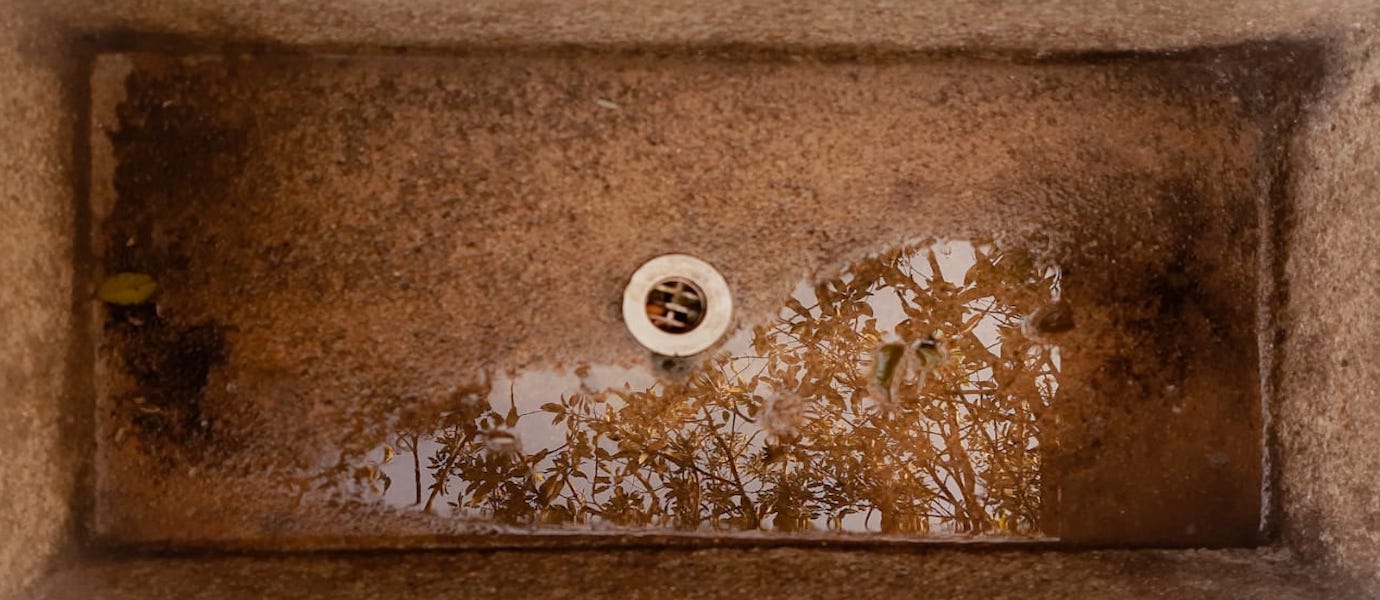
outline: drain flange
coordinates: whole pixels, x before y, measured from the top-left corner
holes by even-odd
[[[703,351],[719,340],[728,328],[732,315],[732,298],[725,279],[711,264],[690,255],[669,254],[657,257],[645,263],[634,272],[625,290],[623,301],[623,315],[628,328],[638,342],[657,354],[674,357],[689,356]]]

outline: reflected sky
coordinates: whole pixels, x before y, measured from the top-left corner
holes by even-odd
[[[741,530],[875,532],[898,534],[958,533],[1027,536],[1040,534],[1040,414],[1057,392],[1059,334],[1072,326],[1072,309],[1059,302],[1059,272],[1019,252],[1004,252],[982,242],[911,243],[865,258],[828,280],[799,282],[773,321],[737,331],[687,374],[671,376],[654,366],[587,365],[571,369],[528,369],[512,375],[495,374],[430,426],[397,432],[358,465],[346,492],[403,510],[515,525],[585,529]],[[882,348],[893,348],[896,368],[879,369]],[[1037,318],[1056,309],[1067,320]]]

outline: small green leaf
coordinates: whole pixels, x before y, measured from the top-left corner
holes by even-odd
[[[539,488],[539,495],[543,504],[549,504],[555,500],[563,484],[563,480],[553,477],[543,482]]]
[[[104,302],[124,306],[128,306],[141,304],[149,300],[157,290],[157,283],[149,274],[125,272],[108,277],[99,287],[97,291],[97,298]]]
[[[888,343],[880,347],[875,354],[872,377],[873,381],[880,389],[889,390],[897,369],[904,355],[904,345],[897,343]]]

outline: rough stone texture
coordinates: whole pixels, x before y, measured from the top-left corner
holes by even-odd
[[[764,550],[717,549],[696,551],[636,550],[597,553],[571,552],[384,554],[365,556],[206,557],[97,561],[60,574],[46,586],[43,597],[51,600],[163,598],[194,599],[285,598],[375,598],[397,596],[436,598],[517,597],[537,599],[623,597],[648,598],[926,598],[1032,600],[1078,598],[1116,599],[1289,600],[1355,597],[1346,591],[1314,580],[1290,563],[1273,556],[1244,551],[1112,552],[1073,554],[943,551],[921,552],[858,552],[783,548]]]
[[[788,45],[862,45],[914,49],[957,49],[1094,50],[1171,49],[1239,43],[1245,41],[1315,36],[1351,24],[1367,1],[1261,0],[1203,3],[1190,0],[1090,2],[1059,1],[958,3],[869,1],[784,2],[775,0],[715,0],[690,4],[673,0],[525,0],[481,0],[459,3],[442,0],[348,0],[331,3],[329,10],[308,2],[289,3],[225,0],[139,0],[120,2],[59,1],[49,3],[50,10],[76,27],[92,31],[145,32],[150,43],[235,41],[346,47],[448,47],[481,44],[549,44],[572,43],[600,45],[739,43],[761,46]]]
[[[62,78],[70,66],[55,58],[50,30],[12,5],[0,3],[0,117],[5,133],[0,149],[0,282],[0,389],[0,532],[0,597],[10,597],[33,582],[53,556],[65,548],[75,532],[71,510],[77,467],[73,457],[86,446],[63,438],[72,391],[68,384],[83,378],[68,369],[68,354],[74,351],[71,318],[73,275],[72,235],[73,205],[70,178],[72,110],[67,104]]]
[[[1341,572],[1360,577],[1374,594],[1380,594],[1380,382],[1380,287],[1375,286],[1380,273],[1380,127],[1380,64],[1373,23],[1346,36],[1336,88],[1323,100],[1301,134],[1296,170],[1294,227],[1289,234],[1289,255],[1285,273],[1289,298],[1279,392],[1278,425],[1287,541],[1311,557],[1321,557]]]
[[[1376,33],[1373,2],[1251,1],[1220,3],[1185,2],[897,3],[811,3],[806,7],[771,2],[699,4],[672,2],[447,2],[342,1],[331,4],[186,0],[68,1],[41,3],[59,18],[90,32],[126,31],[151,45],[213,43],[224,39],[332,47],[433,46],[571,41],[603,43],[734,42],[761,44],[861,43],[909,48],[1162,49],[1278,38],[1336,38],[1341,76],[1329,84],[1334,92],[1300,135],[1293,194],[1299,201],[1287,275],[1291,299],[1276,426],[1282,443],[1282,514],[1289,543],[1351,575],[1373,578],[1380,568],[1375,539],[1376,430],[1374,316],[1380,305],[1365,275],[1380,241],[1374,238],[1375,196],[1380,180],[1373,154],[1375,65],[1366,50]],[[54,398],[60,395],[67,309],[70,196],[62,194],[60,169],[72,152],[59,124],[64,117],[55,71],[10,48],[50,26],[18,19],[9,2],[0,7],[0,109],[7,135],[0,157],[6,168],[0,188],[0,272],[8,281],[33,282],[0,290],[0,371],[3,381],[0,523],[7,531],[0,553],[0,596],[21,586],[41,568],[63,526],[67,483],[49,460],[61,455]],[[88,592],[123,580],[127,597],[241,597],[272,588],[292,597],[306,583],[345,593],[370,584],[352,576],[357,560],[225,558],[93,565],[70,572],[54,583],[54,597],[92,597]],[[1175,558],[1170,573],[1148,577],[1134,563],[1120,572],[1121,597],[1190,597],[1215,584],[1184,575],[1193,572],[1222,581],[1233,598],[1253,589],[1258,597],[1321,596],[1276,578],[1257,583],[1255,566],[1238,572],[1193,553],[1178,555],[1207,572],[1187,569]],[[1036,582],[1056,598],[1073,595],[1059,585],[1080,585],[1089,564],[1081,555],[1041,555],[1049,577]],[[447,570],[413,570],[408,557],[372,558],[378,580],[400,589],[420,571],[438,588]],[[707,581],[759,585],[736,563],[704,560],[709,569],[685,573]],[[590,561],[625,559],[623,566],[590,573],[645,578],[645,553],[587,556]],[[827,571],[840,555],[821,554],[829,565],[772,555],[793,576]],[[512,554],[494,554],[489,570],[527,574],[537,566]],[[972,585],[974,574],[1005,564],[996,555],[987,555],[945,584]],[[549,592],[575,593],[602,580],[566,573]],[[859,596],[859,580],[840,577],[845,595]],[[895,582],[897,594],[915,594],[914,578]]]

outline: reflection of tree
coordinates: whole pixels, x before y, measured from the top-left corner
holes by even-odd
[[[922,533],[937,527],[956,532],[1036,533],[1040,508],[1039,417],[1054,393],[1057,362],[1053,348],[1031,342],[1020,332],[1021,317],[1051,303],[1057,276],[1038,268],[1028,256],[979,247],[961,279],[941,271],[943,254],[926,244],[906,246],[855,264],[839,278],[796,293],[776,320],[753,332],[753,357],[722,355],[684,381],[662,381],[648,389],[577,393],[542,406],[539,414],[520,415],[513,400],[495,408],[482,394],[467,394],[433,434],[438,448],[426,463],[434,484],[416,499],[429,512],[439,499],[448,502],[456,514],[485,516],[502,522],[733,529],[871,528],[894,533]],[[551,420],[564,434],[558,447],[523,449],[510,431],[525,417]],[[906,342],[907,366],[881,389],[871,365],[879,347],[893,337]],[[914,341],[938,339],[943,351],[939,361],[915,356]],[[413,432],[397,438],[404,451],[417,452],[419,436]]]

